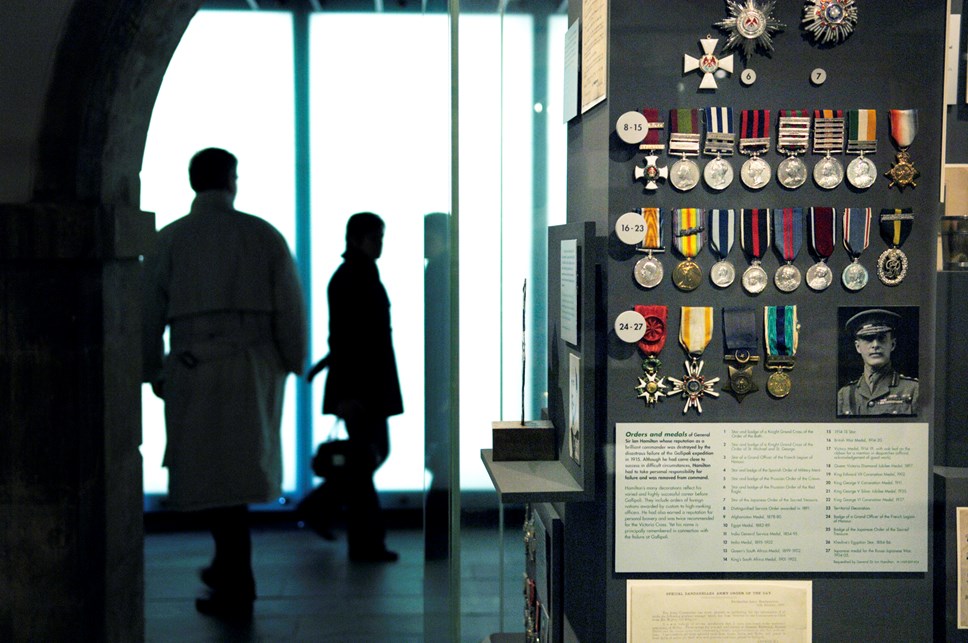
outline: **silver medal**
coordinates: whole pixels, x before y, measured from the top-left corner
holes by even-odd
[[[794,189],[803,185],[806,181],[808,174],[808,170],[803,160],[796,156],[790,156],[782,161],[778,166],[777,171],[777,181],[783,186],[789,189]]]
[[[681,191],[687,191],[692,189],[698,184],[700,177],[700,173],[698,165],[692,160],[687,158],[681,158],[672,165],[669,171],[669,181],[675,188]]]
[[[852,291],[858,291],[865,287],[869,279],[868,271],[859,263],[856,260],[845,268],[842,274],[842,282],[845,288]]]
[[[798,288],[802,280],[800,270],[792,264],[785,264],[780,266],[774,276],[774,282],[777,288],[783,292],[792,292]]]
[[[652,288],[656,286],[661,282],[664,272],[661,262],[650,254],[637,261],[634,270],[634,276],[637,283],[645,288]]]
[[[722,190],[729,186],[734,177],[733,169],[730,163],[721,157],[717,157],[708,162],[703,171],[703,177],[706,183],[711,189],[718,190]]]
[[[830,156],[826,156],[819,161],[815,167],[813,173],[814,180],[818,186],[824,189],[832,189],[836,187],[843,181],[844,175],[844,170],[842,165],[837,159]]]
[[[874,182],[877,175],[877,171],[873,162],[868,158],[864,156],[859,156],[851,161],[848,165],[846,172],[847,179],[850,184],[856,188],[861,189],[869,188]]]
[[[767,285],[768,277],[766,272],[757,262],[746,269],[742,277],[742,284],[745,290],[752,294],[757,294],[763,291]]]
[[[906,275],[908,264],[908,260],[905,254],[899,248],[889,248],[879,256],[877,266],[877,273],[880,280],[886,285],[893,286],[897,285],[903,280]]]
[[[833,281],[833,272],[825,262],[821,261],[808,268],[806,275],[806,283],[812,290],[821,291],[829,287]]]
[[[714,264],[710,271],[710,279],[713,284],[721,288],[725,288],[731,285],[735,278],[735,267],[729,262],[722,260]]]
[[[741,169],[741,179],[744,184],[751,189],[761,189],[768,184],[772,176],[772,171],[770,165],[764,160],[756,156],[747,160],[743,165]]]

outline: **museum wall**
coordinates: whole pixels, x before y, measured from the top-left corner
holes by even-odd
[[[678,3],[674,12],[665,3],[613,0],[609,3],[607,100],[575,118],[569,125],[568,222],[594,221],[604,247],[601,262],[602,309],[606,358],[596,365],[604,389],[605,421],[595,427],[598,452],[608,473],[591,507],[565,507],[565,615],[580,640],[611,639],[626,628],[626,580],[643,578],[812,580],[814,637],[818,640],[867,639],[906,641],[930,638],[932,619],[931,545],[918,571],[901,573],[764,572],[616,573],[616,423],[652,423],[676,430],[728,423],[842,425],[859,420],[837,414],[837,394],[848,376],[844,319],[861,309],[886,307],[906,314],[908,335],[898,341],[896,361],[920,382],[920,403],[913,417],[878,417],[875,423],[916,423],[927,431],[923,486],[927,487],[934,442],[936,243],[940,204],[946,2],[892,4],[890,8],[860,5],[856,29],[840,44],[819,44],[799,26],[804,3],[778,3],[774,17],[786,27],[773,31],[773,51],[757,50],[745,59],[738,51],[722,52],[727,35],[713,24],[729,16],[726,4],[694,0]],[[775,169],[785,156],[776,151],[776,119],[781,109],[877,110],[877,150],[869,156],[880,173],[871,187],[862,189],[844,183],[824,190],[812,180],[795,189],[783,188],[774,178],[762,189],[749,189],[740,180],[739,167],[747,157],[738,153],[731,160],[737,175],[731,185],[717,192],[703,182],[689,191],[678,190],[665,181],[652,191],[634,177],[635,167],[644,168],[644,152],[620,139],[614,128],[624,113],[656,107],[666,125],[661,140],[669,142],[669,109],[732,106],[737,132],[742,109],[769,109],[772,113],[770,150],[761,156]],[[740,276],[750,264],[737,239],[728,258],[737,268],[736,282],[722,289],[709,282],[709,270],[715,260],[707,244],[696,258],[703,280],[689,293],[674,286],[671,272],[685,258],[673,250],[671,221],[665,222],[664,280],[649,289],[637,284],[632,270],[644,253],[618,239],[614,230],[621,214],[648,208],[726,208],[739,209],[836,207],[836,240],[828,264],[835,276],[833,284],[821,292],[802,284],[792,292],[780,292],[771,279],[784,261],[772,247],[762,261],[770,280],[762,294],[750,294],[740,284]],[[706,378],[721,377],[715,395],[701,397],[701,415],[678,394],[648,405],[637,393],[643,358],[635,344],[621,340],[611,328],[617,316],[635,305],[667,305],[669,334],[661,354],[662,374],[681,378],[686,357],[677,337],[681,307],[712,306],[714,325],[703,359]],[[759,390],[739,400],[718,388],[728,379],[721,314],[724,307],[748,307],[762,320],[765,306],[796,306],[800,337],[788,395],[776,397],[765,390],[768,373],[761,361],[753,371]],[[903,280],[890,286],[877,277],[878,258],[888,247],[877,226],[882,209],[911,209],[914,222],[902,248],[909,262]],[[869,245],[858,258],[870,274],[867,286],[855,291],[841,285],[841,273],[851,262],[842,240],[842,208],[872,209]],[[918,109],[918,129],[909,151],[921,176],[902,190],[883,174],[898,162],[887,116],[892,109]],[[701,56],[700,37],[720,38],[715,54],[734,53],[734,73],[717,75],[717,90],[700,90],[701,73],[683,73],[683,55]],[[804,273],[816,262],[804,213],[804,241],[793,263]],[[597,150],[607,135],[607,199],[601,199],[603,162]],[[801,156],[811,170],[822,155],[809,150]],[[661,151],[658,165],[671,166],[676,159]],[[751,85],[740,80],[747,68],[757,73]],[[816,69],[826,72],[823,83],[810,80]],[[590,553],[591,542],[605,548],[604,556]],[[878,609],[856,609],[876,601]],[[765,357],[761,330],[758,351]],[[929,541],[925,519],[922,543]],[[586,572],[578,582],[574,567]],[[591,597],[604,593],[604,605]],[[845,166],[854,156],[839,156]]]

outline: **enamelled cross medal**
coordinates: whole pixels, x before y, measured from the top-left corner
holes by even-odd
[[[643,370],[643,376],[639,377],[639,383],[636,387],[638,397],[644,399],[649,406],[653,406],[660,398],[665,396],[666,385],[663,377],[658,374],[658,369],[662,367],[658,356],[664,346],[667,335],[667,306],[654,306],[636,305],[633,310],[642,315],[645,325],[645,331],[643,336],[638,342],[638,346],[645,356],[642,366]]]
[[[687,400],[682,413],[688,412],[689,408],[695,408],[700,415],[702,413],[701,400],[707,395],[718,398],[719,393],[714,390],[714,385],[719,381],[719,377],[707,379],[702,373],[704,362],[700,359],[711,338],[713,326],[713,307],[681,307],[681,315],[679,341],[689,356],[689,360],[685,362],[686,373],[681,380],[670,376],[666,378],[674,385],[668,394],[669,398],[677,393]]]

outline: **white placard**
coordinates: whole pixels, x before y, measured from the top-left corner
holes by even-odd
[[[620,241],[628,245],[639,245],[643,243],[645,236],[646,229],[645,222],[643,215],[638,212],[630,211],[620,216],[616,222],[615,227],[615,231]]]
[[[566,123],[578,115],[579,67],[579,53],[580,19],[569,27],[565,35],[564,50],[563,115],[563,122]]]
[[[563,340],[573,345],[578,344],[578,250],[577,239],[563,240],[560,247],[560,316],[561,336]]]
[[[812,581],[802,581],[628,580],[627,585],[627,642],[634,643],[661,641],[774,641],[809,643],[812,639]]]
[[[581,38],[581,112],[584,113],[605,99],[607,90],[608,4],[607,0],[582,0]]]
[[[620,423],[616,425],[615,571],[619,573],[713,572],[927,572],[928,423],[768,423],[662,424]]]

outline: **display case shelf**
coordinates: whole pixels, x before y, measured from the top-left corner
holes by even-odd
[[[562,462],[557,460],[547,461],[493,461],[492,449],[481,449],[482,460],[502,503],[549,502],[563,502],[585,500],[585,490],[575,479]]]

